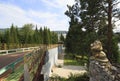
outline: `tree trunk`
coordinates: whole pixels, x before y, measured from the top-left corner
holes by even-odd
[[[111,60],[112,54],[112,50],[111,52],[112,48],[112,37],[113,33],[112,28],[112,0],[108,0],[108,23],[107,36],[107,41],[108,39],[107,43],[108,42],[107,55],[109,59],[110,60]]]

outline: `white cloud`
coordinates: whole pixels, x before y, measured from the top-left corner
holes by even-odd
[[[53,8],[61,8],[65,10],[68,3],[68,5],[73,5],[74,4],[74,0],[40,0],[47,6]]]
[[[26,12],[20,8],[16,6],[10,5],[0,4],[0,11],[1,11],[0,15],[2,18],[0,20],[0,27],[8,27],[13,23],[19,26],[21,26],[26,23],[33,23],[31,22],[35,23],[36,22],[31,19],[27,17],[27,12]]]
[[[115,23],[114,32],[120,32],[120,19],[119,21]]]
[[[115,26],[114,31],[116,32],[120,32],[120,19],[118,19],[112,18],[116,21],[118,22],[115,22]],[[114,7],[120,8],[120,2],[119,4]],[[120,0],[117,0],[119,1],[120,1]]]
[[[69,24],[69,19],[64,13],[67,9],[67,3],[69,5],[73,5],[74,4],[74,0],[51,0],[53,1],[49,0],[42,0],[45,4],[46,6],[50,7],[51,5],[51,8],[55,8],[58,9],[59,12],[59,9],[61,14],[58,14],[62,16],[58,16],[62,18],[62,20],[60,19],[56,19],[52,22],[51,20],[51,25],[54,24],[53,28],[54,27],[57,28],[59,30],[68,30]],[[54,21],[58,21],[58,23],[54,23]],[[57,12],[57,11],[56,10],[56,12]],[[50,23],[50,22],[49,21],[49,23]]]
[[[0,3],[0,28],[5,28],[6,26],[6,28],[10,27],[12,23],[13,23],[18,26],[20,27],[25,24],[28,23],[33,23],[34,25],[36,24],[39,26],[37,27],[42,26],[46,26],[50,28],[52,30],[68,30],[69,25],[68,23],[69,19],[68,17],[64,15],[64,13],[67,9],[67,4],[70,5],[74,4],[74,0],[30,0],[31,1],[27,0],[24,1],[27,3],[34,3],[42,1],[47,8],[52,8],[49,10],[38,10],[36,11],[30,8],[29,10],[25,10],[20,7],[13,5],[9,3],[10,4],[4,4]],[[114,30],[120,31],[120,25]],[[53,11],[50,10],[53,9]],[[15,0],[10,0],[13,1]]]
[[[38,23],[43,26],[47,26],[52,30],[68,30],[68,21],[67,21],[65,17],[65,19],[63,18],[62,20],[58,19],[62,16],[56,13],[52,13],[48,12],[44,13],[46,12],[39,12],[41,11],[36,12],[36,11],[31,10],[27,13],[32,13],[28,15],[31,17],[32,19],[32,17],[37,18],[42,22]]]
[[[0,17],[1,17],[0,20],[0,28],[6,28],[10,27],[12,23],[13,23],[18,26],[20,27],[27,23],[31,23],[36,24],[39,26],[46,26],[50,28],[52,30],[67,30],[68,28],[68,23],[67,18],[63,17],[60,16],[64,16],[57,13],[51,12],[36,11],[31,9],[32,10],[25,10],[17,6],[9,4],[5,5],[7,4],[0,4],[0,12],[1,10]],[[59,19],[60,18],[62,19]]]
[[[30,13],[29,16],[34,17],[40,18],[41,19],[45,18],[45,19],[49,18],[53,19],[51,18],[59,16],[55,13],[45,12],[37,11],[29,10],[28,14],[29,13]]]
[[[43,25],[47,25],[49,27],[53,30],[68,30],[68,21],[65,20],[67,19],[59,20],[59,23],[58,21],[57,23],[58,19],[57,18],[53,18],[51,19],[47,19],[43,24]]]

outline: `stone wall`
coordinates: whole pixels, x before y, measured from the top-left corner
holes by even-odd
[[[99,64],[99,62],[95,60],[91,60],[90,63],[89,69],[90,75],[90,81],[120,81],[120,70],[117,68],[113,66],[110,67],[112,68],[108,68]]]
[[[120,81],[120,68],[118,68],[112,65],[107,58],[106,55],[102,50],[103,50],[102,45],[100,41],[96,41],[92,44],[91,45],[92,56],[90,58],[89,70],[90,76],[90,81]]]

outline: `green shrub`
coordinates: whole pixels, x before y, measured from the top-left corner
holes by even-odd
[[[71,73],[68,77],[67,79],[59,76],[58,75],[54,75],[51,77],[50,78],[51,81],[89,81],[89,78],[87,73],[83,74],[84,75],[78,74],[73,74]]]
[[[59,65],[56,67],[61,68],[62,68],[62,65]]]
[[[119,49],[118,61],[119,64],[120,62],[120,51]]]
[[[87,56],[83,56],[75,54],[69,53],[70,54],[66,54],[64,58],[64,64],[67,65],[80,65],[84,66],[85,62],[87,65],[88,61],[88,57]]]
[[[87,75],[86,73],[82,75],[80,74],[70,74],[69,78],[65,81],[89,81],[88,73]]]
[[[55,76],[54,74],[51,78],[50,76],[50,81],[66,81],[66,79],[55,74]]]

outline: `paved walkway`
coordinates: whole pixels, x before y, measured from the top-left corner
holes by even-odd
[[[82,74],[86,72],[87,72],[84,66],[77,66],[69,65],[65,66],[63,65],[64,61],[65,60],[58,60],[58,65],[59,65],[63,66],[61,68],[59,67],[53,67],[52,71],[53,69],[53,71],[51,75],[49,76],[56,75],[57,75],[61,77],[68,78],[68,75],[69,77],[70,73],[75,74]]]

